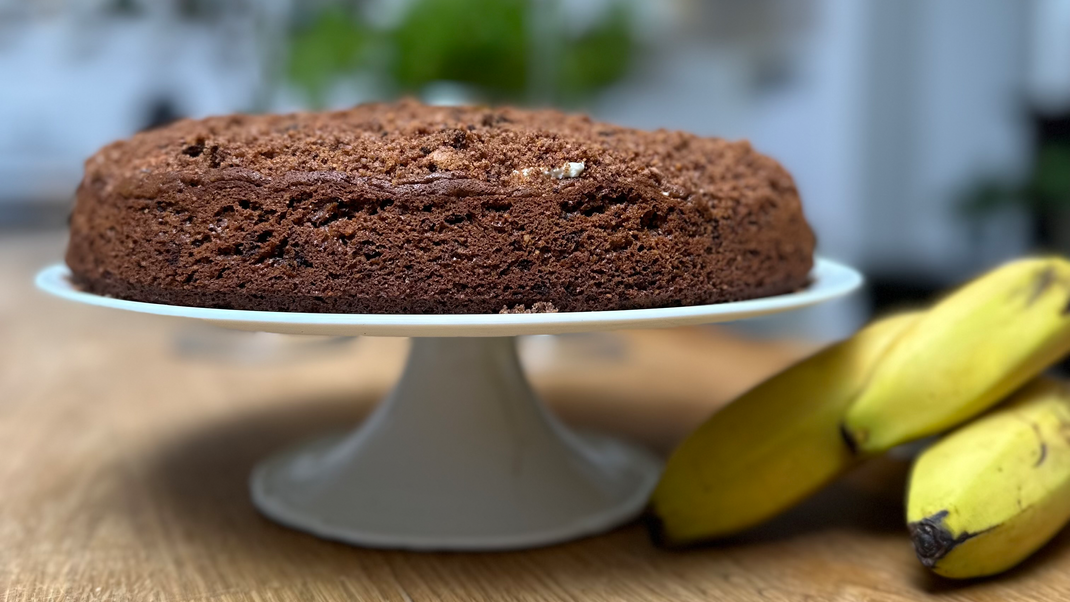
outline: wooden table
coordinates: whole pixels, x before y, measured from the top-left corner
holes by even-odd
[[[517,553],[427,554],[356,549],[285,529],[261,517],[249,503],[245,481],[253,463],[275,449],[325,429],[349,427],[361,419],[397,376],[407,341],[390,339],[312,341],[195,329],[163,319],[85,308],[44,297],[30,288],[34,270],[60,257],[63,243],[60,235],[8,236],[0,240],[0,541],[0,600],[164,600],[168,601],[293,600],[675,600],[1070,600],[1070,533],[1064,534],[1021,568],[998,579],[957,585],[930,576],[915,560],[901,520],[906,461],[890,459],[873,462],[777,521],[734,541],[683,553],[653,548],[639,524],[571,544]],[[536,388],[568,422],[630,436],[664,452],[722,402],[806,351],[804,346],[749,341],[712,328],[568,337],[524,349]],[[221,345],[246,346],[257,354],[219,350]]]

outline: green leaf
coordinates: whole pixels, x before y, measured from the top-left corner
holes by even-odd
[[[1070,146],[1055,143],[1045,145],[1039,152],[1030,188],[1038,203],[1043,205],[1062,207],[1070,206]]]
[[[1027,195],[1021,186],[1006,182],[995,180],[982,180],[972,185],[960,196],[958,204],[965,214],[969,216],[979,216],[1006,207],[1028,201]]]
[[[627,4],[619,2],[611,7],[605,20],[578,38],[567,43],[561,55],[561,64],[558,70],[558,88],[563,99],[573,100],[590,94],[618,80],[625,75],[631,65],[634,52],[632,16]]]
[[[352,72],[360,65],[371,38],[371,33],[352,15],[341,6],[331,6],[316,15],[310,26],[296,30],[291,34],[287,71],[288,79],[305,92],[314,108],[321,108],[325,103],[327,93],[333,83]]]
[[[534,44],[531,19],[535,5],[531,0],[413,0],[400,24],[388,31],[375,31],[365,26],[343,0],[336,0],[317,12],[310,25],[293,30],[286,72],[288,80],[303,91],[314,108],[322,107],[332,85],[342,78],[351,77],[357,69],[382,69],[399,92],[419,93],[432,82],[449,81],[470,85],[494,100],[523,100],[531,91],[531,67],[538,44]],[[549,98],[574,102],[614,82],[626,73],[635,51],[632,33],[632,16],[625,0],[617,0],[593,28],[571,39],[564,33],[561,22],[550,23],[546,42],[560,44],[544,58],[552,64]]]
[[[524,92],[528,74],[527,55],[529,35],[526,25],[528,3],[524,0],[417,0],[410,8],[405,19],[392,35],[394,57],[390,68],[392,77],[403,90],[417,91],[432,82],[445,80],[477,85],[494,95],[516,97]]]

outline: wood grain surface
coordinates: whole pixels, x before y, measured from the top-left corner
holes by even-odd
[[[198,601],[355,600],[568,600],[1070,600],[1070,534],[1064,534],[1020,568],[998,579],[956,584],[930,576],[915,560],[901,520],[906,460],[890,458],[872,462],[787,515],[741,538],[701,549],[673,553],[653,547],[638,523],[584,541],[524,552],[484,554],[426,554],[358,549],[324,541],[275,525],[258,514],[248,501],[246,479],[256,459],[304,437],[357,424],[397,376],[408,342],[394,339],[323,340],[216,331],[156,318],[82,307],[45,297],[30,288],[34,271],[61,256],[63,240],[57,233],[0,238],[0,580],[0,600]],[[664,452],[719,404],[806,351],[804,346],[746,340],[722,330],[690,329],[528,340],[522,352],[537,389],[567,422],[631,437]]]

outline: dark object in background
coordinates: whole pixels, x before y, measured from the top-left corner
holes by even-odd
[[[1070,144],[1070,112],[1066,113],[1054,114],[1047,115],[1038,113],[1033,116],[1034,128],[1036,139],[1041,145],[1046,143],[1057,142]]]
[[[1029,173],[1023,180],[1011,180],[1000,178],[982,178],[973,183],[962,196],[961,205],[967,215],[978,216],[1009,206],[1019,206],[1028,211],[1033,225],[1034,246],[1042,250],[1070,256],[1070,113],[1051,115],[1034,112],[1030,116],[1035,134],[1035,156]]]
[[[171,99],[164,97],[159,97],[149,102],[145,125],[140,129],[141,131],[154,129],[171,123],[183,117],[183,115],[177,108]]]
[[[1070,253],[1070,236],[1066,230],[1070,230],[1070,112],[1056,115],[1034,114],[1032,121],[1039,150],[1035,177],[1044,195],[1045,206],[1034,215],[1034,230],[1038,246],[1044,249],[1064,253]]]
[[[914,274],[900,276],[892,275],[869,275],[866,289],[869,299],[872,315],[882,316],[894,311],[910,309],[928,305],[937,300],[941,293],[946,288],[943,283],[933,280],[927,281]]]

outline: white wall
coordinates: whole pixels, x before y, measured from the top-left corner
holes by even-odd
[[[102,12],[68,6],[62,10],[31,12],[18,17],[18,23],[7,23],[0,48],[0,115],[0,202],[54,201],[68,197],[80,178],[83,160],[103,144],[129,135],[146,124],[148,103],[161,97],[170,99],[184,115],[197,116],[251,109],[263,76],[257,38],[258,19],[231,19],[211,24],[178,20],[159,8],[139,17],[102,17]]]
[[[1039,109],[1049,112],[1064,112],[1070,110],[1070,0],[1028,0],[1031,6],[1029,50],[1028,87],[1031,99]]]
[[[971,240],[970,225],[963,220],[956,204],[963,188],[975,178],[993,175],[1012,176],[1024,172],[1031,157],[1024,75],[1026,63],[1028,3],[999,0],[883,0],[868,3],[868,65],[863,78],[865,117],[859,132],[863,147],[862,188],[866,242],[862,264],[874,272],[924,274],[938,281],[958,280],[992,262],[1022,252],[1028,240],[1023,216],[1004,215],[986,239]]]

